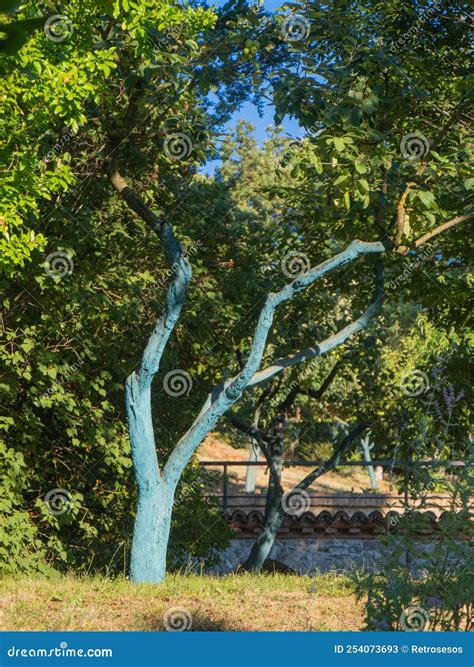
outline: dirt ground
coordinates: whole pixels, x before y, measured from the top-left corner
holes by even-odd
[[[343,475],[339,472],[329,472],[311,485],[310,489],[311,493],[320,494],[331,494],[355,492],[360,493],[370,491],[370,480],[366,470],[354,467],[345,469]],[[202,444],[197,453],[199,460],[204,461],[208,460],[221,461],[245,461],[248,456],[248,450],[235,448],[211,434]],[[284,469],[282,477],[282,483],[285,490],[292,488],[312,469],[304,467],[292,467]],[[229,467],[229,472],[231,479],[230,487],[236,492],[244,489],[246,469],[244,466]],[[265,466],[258,466],[256,492],[265,492],[268,482],[268,473]],[[396,490],[394,485],[385,480],[378,480],[378,492],[385,495],[396,495]],[[222,472],[222,468],[217,467],[213,469]]]

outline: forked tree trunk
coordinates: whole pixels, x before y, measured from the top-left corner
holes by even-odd
[[[384,245],[354,242],[344,251],[294,280],[278,292],[268,294],[258,319],[251,348],[245,364],[238,374],[212,390],[195,421],[174,447],[161,470],[157,458],[151,411],[151,383],[158,370],[164,349],[181,313],[191,275],[191,269],[169,225],[161,223],[126,184],[118,172],[113,172],[111,179],[132,208],[148,221],[152,228],[159,231],[168,261],[173,270],[174,276],[167,293],[166,305],[149,339],[139,368],[128,377],[126,385],[126,402],[133,462],[138,489],[138,504],[134,530],[131,561],[131,579],[135,582],[160,583],[165,577],[167,548],[174,494],[177,485],[185,467],[204,438],[214,427],[219,419],[238,401],[246,388],[264,381],[281,372],[287,367],[326,353],[366,326],[382,305],[380,295],[361,317],[312,348],[279,360],[259,371],[274,313],[277,307],[330,271],[355,259],[361,254],[384,251]],[[267,554],[276,534],[280,511],[272,509],[268,517],[270,527]],[[258,555],[258,563],[267,548]]]

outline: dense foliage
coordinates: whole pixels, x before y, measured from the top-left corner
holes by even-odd
[[[464,457],[467,450],[471,399],[468,385],[470,253],[465,240],[472,209],[472,141],[467,123],[472,77],[468,72],[469,30],[462,1],[429,12],[430,3],[367,0],[297,3],[273,14],[238,1],[217,12],[197,3],[114,0],[68,2],[59,25],[43,30],[51,6],[31,0],[2,21],[7,25],[33,20],[34,30],[0,53],[2,92],[0,96],[0,230],[2,306],[2,397],[0,570],[63,567],[126,568],[135,496],[123,399],[124,380],[137,363],[164,300],[171,273],[157,240],[115,194],[105,173],[112,154],[145,203],[172,222],[195,271],[185,310],[171,339],[155,387],[153,411],[160,455],[165,457],[198,411],[210,387],[235,373],[250,346],[254,323],[264,296],[294,278],[292,255],[308,268],[336,253],[355,238],[386,241],[386,303],[383,314],[365,331],[311,366],[294,368],[276,388],[275,400],[282,399],[294,382],[317,388],[338,360],[342,367],[327,393],[316,403],[303,395],[298,400],[290,434],[291,453],[311,457],[329,453],[333,445],[323,424],[368,422],[380,456],[414,459]],[[324,279],[318,287],[299,295],[277,314],[265,353],[265,362],[306,347],[340,329],[365,308],[373,293],[373,265],[367,260]],[[170,548],[172,566],[179,566],[185,555],[211,560],[230,536],[214,505],[203,494],[205,481],[195,465],[188,468],[179,489]],[[268,97],[274,102],[276,127],[260,149],[245,122],[225,136],[222,124],[249,98],[262,108]],[[192,392],[173,397],[161,391],[167,372],[183,368],[192,379]],[[278,126],[289,115],[299,120],[304,137],[292,143]],[[55,489],[66,495],[67,512],[53,513],[44,496]],[[420,371],[425,385],[419,393],[403,392],[405,377]],[[417,248],[418,239],[459,216],[464,220]],[[218,152],[222,161],[214,177],[205,177],[198,168]],[[251,419],[258,390],[245,394],[238,412]],[[275,402],[262,408],[262,423],[272,423]],[[304,26],[297,39],[287,31],[290,18]]]

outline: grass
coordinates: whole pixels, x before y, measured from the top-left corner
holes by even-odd
[[[193,574],[170,574],[163,585],[133,585],[124,578],[84,577],[68,575],[56,579],[44,578],[7,578],[0,580],[0,629],[22,631],[32,630],[67,631],[165,631],[165,619],[170,618],[170,611],[178,607],[185,609],[187,617],[192,619],[192,631],[312,631],[361,630],[363,614],[362,605],[355,601],[352,588],[346,577],[330,573],[311,577],[276,574],[235,574],[222,577],[201,576]]]

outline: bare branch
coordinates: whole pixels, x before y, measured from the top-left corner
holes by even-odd
[[[405,255],[410,249],[415,249],[421,246],[428,241],[454,226],[458,224],[466,221],[474,217],[474,211],[467,214],[458,216],[455,217],[423,235],[417,239],[409,246],[399,246],[396,251],[399,254]]]
[[[361,256],[373,253],[385,253],[385,247],[382,242],[367,243],[354,240],[345,250],[298,277],[278,292],[269,294],[261,311],[256,327],[251,348],[245,365],[238,375],[215,388],[208,397],[201,411],[191,426],[179,441],[171,453],[165,467],[165,475],[172,480],[179,479],[181,472],[204,437],[215,425],[222,415],[236,402],[247,387],[261,382],[279,373],[285,368],[315,356],[325,353],[334,347],[345,342],[349,336],[365,328],[374,315],[380,310],[383,298],[383,267],[381,263],[377,263],[377,282],[376,299],[361,317],[315,347],[279,361],[263,371],[257,372],[265,350],[267,337],[272,325],[274,314],[278,306],[313,284],[317,279]]]
[[[175,236],[169,223],[160,219],[141,198],[128,184],[118,171],[115,160],[112,160],[106,169],[111,183],[133,211],[143,219],[160,238],[166,258],[173,275],[167,294],[167,299],[162,315],[158,320],[148,342],[142,358],[142,362],[138,372],[145,383],[150,383],[157,371],[165,347],[171,333],[179,318],[186,296],[192,273],[191,267],[182,250],[181,244]]]
[[[293,488],[305,490],[318,478],[338,465],[341,459],[351,446],[354,439],[361,435],[367,427],[365,424],[359,424],[352,429],[352,430],[342,441],[328,461],[318,468],[310,473]]]
[[[236,350],[236,354],[237,360],[239,367],[240,371],[243,368],[244,364],[242,352],[239,347]]]
[[[270,436],[262,430],[255,427],[242,420],[239,416],[232,412],[228,411],[225,416],[232,426],[238,430],[260,441],[270,441]]]
[[[314,390],[315,389],[309,388],[303,392],[308,395],[312,398],[317,399],[321,398],[322,396],[329,387],[336,376],[343,361],[339,360],[333,367],[328,375],[324,380],[318,389]]]

